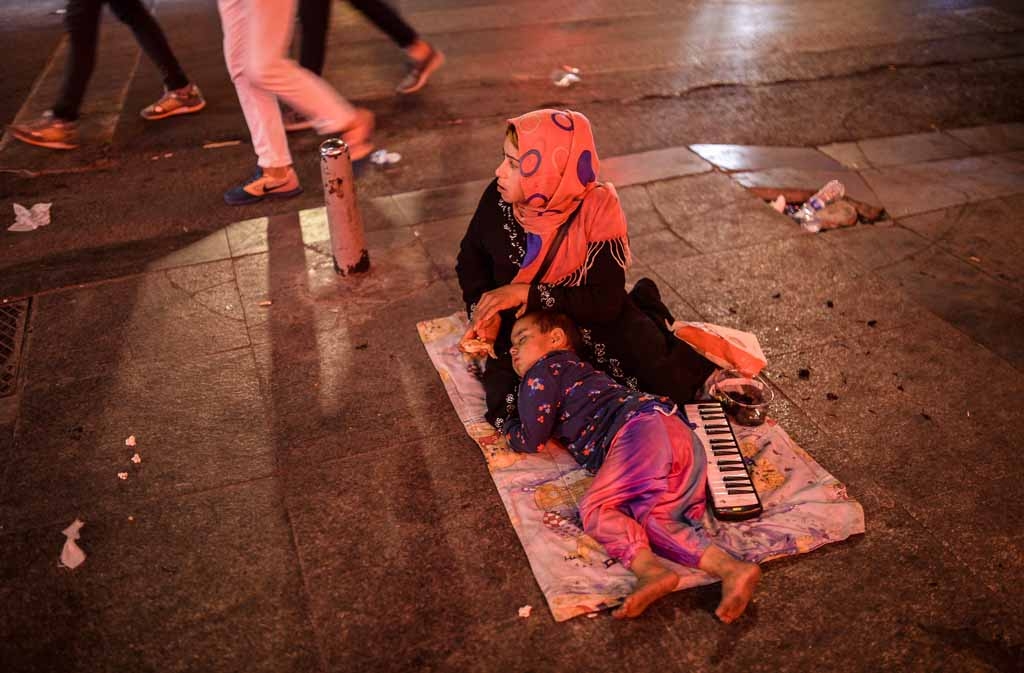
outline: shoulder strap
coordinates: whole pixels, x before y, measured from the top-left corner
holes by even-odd
[[[573,212],[566,221],[559,228],[556,232],[548,251],[533,280],[534,285],[540,283],[544,275],[547,271],[552,263],[567,234],[569,229],[582,207],[582,202]]]

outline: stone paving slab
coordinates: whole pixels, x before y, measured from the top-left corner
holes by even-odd
[[[918,322],[890,330],[825,344],[820,348],[783,354],[771,363],[772,378],[796,404],[833,435],[857,443],[841,462],[857,457],[866,464],[873,460],[891,460],[889,456],[872,456],[880,450],[876,443],[881,431],[889,443],[930,447],[927,451],[907,452],[903,457],[908,460],[921,460],[920,454],[956,449],[962,455],[975,455],[972,446],[983,452],[986,460],[970,461],[968,466],[959,458],[951,465],[936,464],[935,470],[959,469],[968,481],[972,475],[987,479],[999,478],[1014,469],[1015,451],[1006,437],[1006,429],[1020,415],[1015,401],[1024,393],[1024,385],[1015,377],[996,377],[992,373],[1007,370],[1004,360],[938,318],[929,315]],[[949,487],[942,479],[919,484],[922,493]],[[887,424],[894,427],[912,425],[915,432],[887,431]],[[806,379],[799,376],[799,369],[808,369],[811,375]],[[899,479],[913,479],[917,476],[910,471]]]
[[[812,170],[841,170],[842,165],[830,157],[813,148],[795,147],[695,144],[689,148],[711,163],[726,171],[747,171],[778,167]]]
[[[323,670],[308,611],[306,589],[279,490],[272,478],[155,501],[126,497],[104,509],[88,509],[79,543],[88,556],[84,564],[74,571],[56,567],[64,538],[59,532],[75,517],[3,535],[4,554],[0,556],[0,592],[5,608],[0,614],[0,655],[7,671],[30,672],[162,671],[285,672],[304,673]]]
[[[432,263],[434,271],[438,277],[446,280],[457,279],[455,268],[460,244],[466,232],[468,225],[468,218],[463,215],[452,218],[434,221],[414,226],[412,230],[414,236],[418,238]]]
[[[675,147],[638,153],[602,160],[600,179],[622,187],[710,171],[712,166],[685,147]]]
[[[843,143],[835,143],[817,147],[818,150],[831,157],[840,163],[845,167],[851,169],[858,170],[872,167],[867,158],[856,142],[847,142]]]
[[[891,286],[870,275],[846,257],[830,250],[827,244],[812,236],[771,242],[742,249],[657,264],[652,266],[683,299],[696,308],[706,321],[756,333],[769,360],[782,352],[806,348],[833,339],[858,335],[876,329],[888,329],[921,318],[922,309],[906,299]]]
[[[877,168],[896,165],[912,164],[938,160],[960,158],[977,153],[970,146],[953,136],[938,132],[933,132],[860,140],[857,145],[872,167]]]
[[[904,218],[899,222],[902,226],[922,236],[929,241],[938,245],[960,259],[976,266],[981,270],[1024,291],[1024,268],[1019,261],[1024,258],[1024,244],[1017,235],[1024,222],[1024,195],[1015,195],[999,199],[983,201]]]
[[[30,354],[26,379],[38,383],[54,383],[105,373],[110,369],[131,362],[175,361],[183,357],[205,355],[247,346],[249,342],[243,318],[243,311],[230,260],[213,263],[181,267],[88,287],[77,291],[66,291],[36,297],[32,328],[27,343]]]
[[[688,243],[678,234],[671,230],[663,230],[645,235],[630,237],[630,248],[635,261],[651,265],[694,256],[700,254],[698,250]],[[694,260],[694,264],[699,264],[698,260]]]
[[[631,238],[657,232],[666,231],[667,223],[661,216],[654,204],[646,185],[621,186],[617,185],[617,190],[623,210],[626,216],[630,235]]]
[[[331,296],[277,300],[249,326],[254,336],[253,356],[268,402],[267,412],[280,448],[278,460],[290,465],[376,451],[380,447],[446,432],[455,416],[451,408],[438,408],[435,401],[444,392],[428,359],[418,355],[422,348],[415,325],[418,321],[448,314],[462,307],[460,294],[447,284],[436,279],[413,286],[402,282],[401,265],[411,266],[401,250],[392,249],[370,273],[378,277],[350,280],[349,292],[336,292]],[[255,278],[283,273],[277,269],[254,271]],[[417,260],[426,256],[418,249]]]
[[[969,488],[946,489],[942,494],[925,497],[915,497],[904,502],[915,519],[919,521],[946,546],[948,552],[969,567],[972,573],[991,591],[999,593],[1024,581],[1024,564],[1020,563],[1024,550],[1024,530],[1013,522],[1021,521],[1024,514],[1020,499],[1015,497],[1007,498],[1006,494],[1016,493],[1019,489],[1018,478],[1012,472],[1008,474],[978,481]]]
[[[1012,124],[988,125],[963,129],[954,129],[946,132],[973,148],[979,153],[991,154],[1005,152],[1009,150],[1017,150],[1024,149],[1024,124],[1019,123]]]
[[[394,200],[408,221],[418,223],[436,219],[444,219],[458,215],[471,215],[475,210],[485,189],[494,178],[490,178],[456,184],[450,187],[422,190],[395,195]]]
[[[142,271],[147,272],[171,269],[178,267],[224,260],[231,257],[231,250],[225,230],[218,230],[202,237],[195,241],[173,250],[164,255],[146,263]]]
[[[860,173],[880,198],[891,216],[898,217],[940,209],[969,202],[1000,197],[1024,191],[1024,166],[1012,156],[988,155],[977,157],[945,160],[885,168],[864,170]]]
[[[306,243],[294,220],[274,219],[271,237],[273,241],[268,252],[237,258],[233,262],[249,335],[254,343],[265,343],[270,337],[270,329],[283,329],[289,325],[314,325],[313,331],[317,332],[359,322],[387,306],[388,302],[421,290],[439,279],[430,260],[414,232],[406,228],[368,232],[366,238],[371,264],[371,272],[342,279],[337,278],[328,242]]]
[[[900,227],[862,228],[841,232],[830,240],[845,254],[876,270],[878,274],[897,284],[901,291],[918,303],[961,329],[1017,366],[1024,362],[1024,344],[1018,336],[1017,324],[1024,318],[1024,303],[1018,288],[985,272],[971,261],[960,259],[920,236]]]
[[[680,237],[692,248],[705,253],[742,247],[769,240],[799,236],[804,233],[792,220],[780,214],[736,184],[727,176],[720,173],[709,173],[700,175],[653,183],[648,189],[653,205],[672,231]]]
[[[112,507],[212,489],[267,476],[274,470],[275,459],[256,367],[248,350],[243,349],[206,357],[184,357],[177,361],[118,366],[108,374],[55,385],[37,379],[22,393],[20,415],[13,449],[4,457],[10,468],[0,503],[0,515],[9,531],[36,525],[66,525],[77,516],[87,520]],[[137,437],[136,449],[124,445],[129,434]],[[136,450],[143,460],[136,466],[130,460]],[[119,480],[117,473],[128,472],[128,480]]]

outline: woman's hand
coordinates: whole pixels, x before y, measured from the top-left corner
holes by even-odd
[[[512,283],[484,293],[478,302],[473,316],[474,326],[478,331],[484,325],[496,318],[500,319],[499,312],[507,309],[518,308],[517,317],[521,316],[525,309],[529,295],[529,285],[520,283]]]
[[[494,344],[498,336],[501,324],[500,317],[496,315],[493,319],[486,324],[479,327],[471,325],[460,340],[460,349],[462,344],[471,340],[476,340],[488,343],[489,345],[488,355],[492,358],[497,358],[494,349]]]

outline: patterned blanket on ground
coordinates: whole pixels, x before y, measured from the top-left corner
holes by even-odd
[[[602,547],[581,530],[577,502],[593,478],[564,451],[522,455],[509,451],[502,436],[484,420],[485,404],[483,386],[473,372],[479,369],[458,351],[457,342],[466,329],[465,317],[460,313],[418,324],[420,337],[466,430],[483,452],[493,479],[556,622],[615,606],[634,588],[634,575],[607,556]],[[747,560],[759,562],[806,552],[864,531],[864,515],[860,504],[847,496],[845,487],[821,467],[772,420],[758,427],[734,426],[743,454],[752,466],[753,477],[765,510],[757,520],[723,524],[708,514],[704,523],[716,544]],[[711,583],[717,580],[697,569],[675,566],[680,578],[677,590]]]

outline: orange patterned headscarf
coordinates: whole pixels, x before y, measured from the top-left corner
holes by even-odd
[[[512,204],[515,216],[528,234],[527,256],[513,283],[541,282],[564,285],[578,285],[585,282],[586,274],[596,254],[607,244],[621,266],[627,269],[630,259],[625,217],[613,185],[597,182],[599,163],[589,120],[581,113],[565,110],[541,109],[507,121],[515,127],[518,136],[519,166],[525,201]],[[580,209],[543,280],[534,278],[558,229],[578,207]]]

